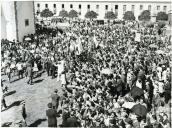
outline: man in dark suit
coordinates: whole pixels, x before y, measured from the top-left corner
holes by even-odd
[[[68,118],[66,123],[67,127],[79,127],[79,121],[78,123],[76,116],[75,118],[75,114],[74,111],[72,111],[69,118]]]
[[[46,115],[48,118],[48,127],[57,127],[57,121],[56,116],[57,118],[58,114],[56,110],[52,108],[52,103],[49,103],[48,106],[48,110],[46,110]]]
[[[52,101],[52,105],[53,109],[58,109],[58,108],[60,97],[57,93],[58,91],[56,88],[53,93],[51,95]]]
[[[62,127],[67,127],[67,120],[70,116],[70,114],[68,110],[68,108],[65,104],[63,107],[65,108],[63,108],[62,117]]]

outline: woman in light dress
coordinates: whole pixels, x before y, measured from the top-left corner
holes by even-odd
[[[62,62],[61,60],[57,66],[58,66],[58,72],[57,81],[61,81],[62,87],[64,86],[62,85],[66,85],[66,79],[65,66],[65,62],[63,59]]]

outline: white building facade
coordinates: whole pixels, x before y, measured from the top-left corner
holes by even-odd
[[[98,16],[97,20],[98,19],[104,19],[105,13],[108,11],[112,11],[117,14],[117,19],[122,19],[125,12],[128,11],[133,11],[137,21],[139,15],[140,15],[143,10],[150,10],[151,14],[152,15],[156,15],[158,12],[163,11],[167,13],[171,10],[171,0],[67,0],[51,1],[45,0],[47,1],[42,0],[44,1],[36,1],[34,2],[35,10],[35,14],[38,10],[38,13],[47,8],[51,10],[54,14],[54,16],[58,16],[60,11],[63,10],[69,11],[72,10],[72,9],[77,11],[79,15],[80,18],[84,18],[87,11],[93,11],[97,12]]]

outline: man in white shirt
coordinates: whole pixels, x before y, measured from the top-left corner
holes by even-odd
[[[21,78],[23,78],[23,66],[21,62],[18,62],[16,65],[18,72],[18,76],[19,80]],[[20,78],[20,76],[21,76],[21,77]]]

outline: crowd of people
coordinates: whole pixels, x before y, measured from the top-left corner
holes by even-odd
[[[164,107],[171,107],[171,68],[170,70],[171,60],[170,56],[171,52],[171,47],[170,43],[171,37],[166,35],[160,28],[152,28],[144,27],[133,22],[127,23],[120,25],[98,25],[93,23],[79,22],[71,23],[69,27],[60,32],[54,30],[48,33],[40,30],[39,33],[26,37],[23,43],[16,41],[11,42],[7,40],[2,40],[1,43],[2,49],[1,54],[2,58],[1,69],[8,77],[10,82],[14,75],[17,73],[19,78],[25,77],[28,79],[27,84],[33,84],[34,76],[38,74],[38,72],[45,70],[48,76],[52,76],[52,80],[57,77],[57,81],[61,81],[63,92],[62,96],[57,95],[58,90],[54,90],[56,94],[51,95],[54,102],[48,104],[49,111],[45,112],[48,117],[49,126],[53,127],[57,127],[57,119],[59,108],[61,105],[62,113],[62,127],[103,127],[126,128],[151,128],[168,128],[171,126],[169,110]]]

